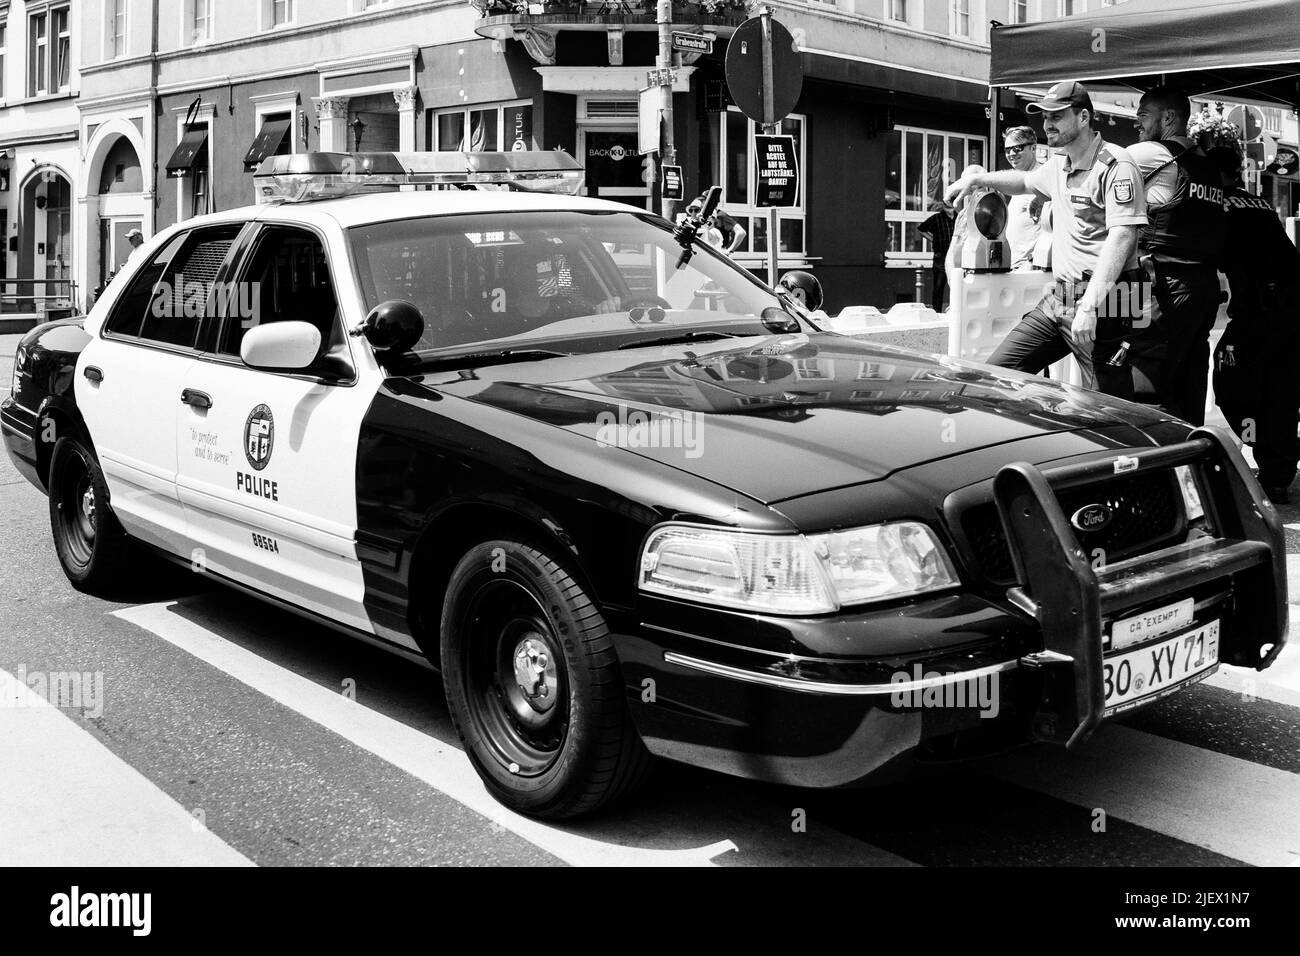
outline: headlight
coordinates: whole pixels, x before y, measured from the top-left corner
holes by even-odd
[[[771,535],[671,525],[656,529],[646,542],[641,561],[638,586],[645,591],[689,598],[714,605],[789,614],[811,614],[835,611],[842,606],[913,595],[957,585],[956,575],[945,552],[928,528],[916,522],[897,522],[819,535]]]
[[[1196,520],[1205,514],[1193,472],[1189,466],[1176,466],[1175,471],[1186,509],[1188,522]]]

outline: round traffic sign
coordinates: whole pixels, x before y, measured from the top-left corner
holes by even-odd
[[[725,72],[728,88],[735,105],[757,123],[776,123],[783,119],[796,105],[802,88],[803,76],[802,58],[788,29],[775,19],[771,20],[772,98],[771,116],[764,116],[763,75],[763,16],[751,18],[740,25],[729,41],[725,61]]]

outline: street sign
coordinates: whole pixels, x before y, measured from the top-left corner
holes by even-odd
[[[789,135],[755,135],[757,158],[756,205],[760,207],[789,207],[797,205],[799,185],[799,173],[793,138]]]
[[[662,199],[678,201],[684,199],[684,187],[681,167],[674,165],[665,165],[662,169]]]
[[[643,155],[647,153],[659,151],[660,145],[660,88],[652,85],[640,91],[639,96],[638,127],[638,152]]]
[[[673,31],[671,35],[671,46],[674,51],[708,54],[712,52],[714,37],[708,34],[699,34]]]
[[[802,88],[803,76],[802,58],[789,31],[779,22],[770,18],[770,80],[772,85],[770,109],[771,115],[766,115],[764,99],[764,45],[763,16],[748,19],[738,27],[729,41],[725,61],[725,75],[732,98],[740,110],[757,123],[771,125],[783,119],[796,105]]]

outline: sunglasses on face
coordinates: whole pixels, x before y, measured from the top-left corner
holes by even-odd
[[[687,213],[693,216],[698,216],[702,211],[702,207],[696,206],[688,207]]]
[[[1007,155],[1017,155],[1027,148],[1028,148],[1028,144],[1021,144],[1019,145],[1013,145],[1007,146],[1003,149]]]

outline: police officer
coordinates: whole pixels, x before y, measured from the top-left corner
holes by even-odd
[[[1033,172],[1010,170],[964,175],[950,186],[944,198],[966,197],[974,188],[988,187],[1013,196],[1030,192],[1053,204],[1052,259],[1056,282],[1035,308],[1025,315],[989,359],[990,363],[1037,374],[1074,351],[1086,385],[1126,398],[1132,397],[1132,377],[1116,375],[1108,364],[1122,349],[1133,313],[1141,311],[1131,298],[1141,286],[1137,258],[1137,231],[1147,223],[1145,199],[1137,166],[1123,148],[1107,142],[1091,127],[1095,113],[1089,94],[1081,84],[1067,81],[1055,84],[1041,102],[1027,106],[1030,112],[1042,112],[1047,144],[1058,152]]]
[[[1139,253],[1148,275],[1154,300],[1149,315],[1150,324],[1134,330],[1130,366],[1135,373],[1137,398],[1157,401],[1165,410],[1197,426],[1204,423],[1209,357],[1209,336],[1217,316],[1220,299],[1218,263],[1223,254],[1226,225],[1224,195],[1218,169],[1186,135],[1191,107],[1185,92],[1169,87],[1156,87],[1141,98],[1136,115],[1140,141],[1128,150],[1142,171],[1146,195],[1148,224],[1139,235]],[[1148,380],[1154,395],[1142,394]]]
[[[1227,201],[1227,238],[1222,266],[1230,284],[1229,323],[1215,351],[1214,391],[1217,403],[1234,430],[1253,450],[1260,481],[1271,501],[1281,504],[1289,501],[1288,489],[1296,475],[1300,449],[1296,438],[1300,415],[1300,311],[1300,252],[1290,241],[1270,203],[1242,189],[1239,174],[1241,155],[1236,147],[1220,146],[1208,153],[1220,170]]]

